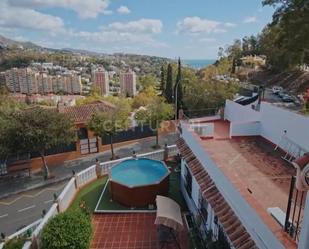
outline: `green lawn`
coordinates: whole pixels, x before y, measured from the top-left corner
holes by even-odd
[[[80,190],[69,209],[74,209],[78,207],[81,201],[84,201],[91,212],[94,212],[96,206],[107,181],[107,176],[103,177],[103,178],[96,180],[90,184]],[[175,172],[173,169],[170,177],[169,192],[167,196],[176,201],[181,207],[183,211],[187,211],[187,207],[183,197],[180,190],[180,172]],[[106,210],[110,210],[117,211],[121,210],[126,211],[132,210],[132,209],[124,206],[116,202],[112,201],[110,197],[109,186],[107,186],[103,196],[99,204],[98,209],[103,211]],[[136,208],[133,210],[149,210],[146,208]]]
[[[85,201],[85,202],[87,206],[90,210],[92,212],[94,211],[102,191],[106,183],[107,179],[107,177],[103,177],[93,182],[80,190],[70,207],[70,209],[73,209],[78,207],[81,201]]]

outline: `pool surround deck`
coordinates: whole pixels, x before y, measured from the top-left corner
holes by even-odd
[[[156,216],[155,214],[145,213],[140,213],[136,214],[95,214],[92,219],[94,234],[90,249],[159,249],[160,247],[158,242],[156,225],[154,224]],[[182,249],[189,249],[188,232],[185,228],[178,236]],[[170,243],[167,248],[171,249],[175,249],[177,248],[175,243]]]

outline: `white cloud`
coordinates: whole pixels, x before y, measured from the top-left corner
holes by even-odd
[[[188,34],[194,34],[209,33],[216,32],[219,28],[220,23],[219,22],[205,19],[201,19],[200,17],[187,17],[181,21],[177,23],[177,29],[179,33]]]
[[[92,44],[114,46],[136,45],[140,45],[154,47],[167,47],[167,44],[156,40],[154,38],[155,35],[161,32],[163,25],[161,21],[156,19],[141,19],[136,21],[124,22],[118,22],[112,23],[106,26],[101,27],[99,31],[95,32],[81,31],[77,32],[71,31],[67,33],[67,35],[80,40],[85,41],[88,43],[91,42]]]
[[[217,21],[205,19],[196,16],[194,17],[187,17],[177,23],[177,33],[186,34],[197,35],[202,34],[219,33],[223,33],[227,32],[226,28],[230,28],[238,26],[237,25],[229,22],[223,23]]]
[[[137,33],[152,34],[156,34],[161,33],[162,27],[163,25],[161,21],[157,19],[139,19],[141,20],[126,22],[118,22],[112,23],[107,26],[104,26],[100,28],[104,31],[108,30],[109,31],[116,31],[122,33]]]
[[[64,24],[62,19],[58,17],[47,14],[42,13],[32,9],[27,9],[15,6],[9,6],[5,0],[0,3],[0,26],[7,28],[27,29],[42,30],[52,32],[58,32],[64,30]]]
[[[251,17],[246,17],[243,22],[246,23],[255,23],[259,22],[258,18],[255,16],[249,16]]]
[[[126,6],[120,6],[117,10],[118,13],[123,14],[127,14],[131,13],[131,10]]]
[[[8,0],[8,3],[12,6],[17,7],[21,7],[26,9],[43,8],[49,8],[58,7],[72,10],[76,12],[81,18],[95,18],[100,13],[104,14],[106,13],[111,14],[107,9],[109,5],[109,0]]]
[[[214,38],[203,38],[199,39],[200,42],[204,42],[209,43],[216,42],[216,39]]]
[[[227,23],[224,23],[224,26],[229,28],[229,27],[233,28],[231,27],[236,27],[237,25],[237,24],[229,22],[225,22]]]

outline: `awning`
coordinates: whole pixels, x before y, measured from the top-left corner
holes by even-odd
[[[157,216],[155,222],[156,225],[163,225],[171,228],[177,231],[179,231],[183,229],[183,223],[182,219],[180,206],[173,200],[169,198],[162,196],[157,195],[156,199],[157,209]]]

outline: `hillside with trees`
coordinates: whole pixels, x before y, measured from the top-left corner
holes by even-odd
[[[272,20],[260,33],[256,35],[246,36],[241,39],[237,39],[230,45],[225,48],[220,48],[218,54],[221,67],[214,71],[213,65],[201,71],[200,74],[209,74],[210,72],[222,74],[235,74],[241,77],[245,75],[247,79],[256,84],[270,86],[275,85],[281,85],[286,89],[295,93],[302,93],[309,88],[309,31],[309,2],[296,0],[265,0],[262,2],[264,6],[273,6],[275,9]],[[265,65],[260,65],[258,60],[249,62],[243,67],[243,57],[251,57],[258,56],[266,60]]]
[[[160,78],[160,69],[162,65],[172,62],[171,59],[153,56],[129,54],[122,53],[108,54],[98,53],[90,51],[70,49],[59,49],[45,48],[30,42],[19,42],[4,37],[0,35],[0,71],[1,71],[15,67],[27,67],[33,62],[53,62],[53,63],[73,70],[76,67],[88,67],[90,74],[91,65],[95,64],[99,64],[104,66],[106,70],[111,71],[127,70],[129,68],[133,69],[137,74],[139,76],[150,75]]]

